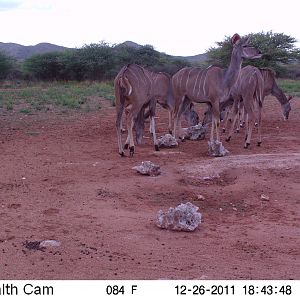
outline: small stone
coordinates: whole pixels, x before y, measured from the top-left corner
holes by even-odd
[[[200,200],[205,200],[205,197],[203,195],[199,194],[198,196],[197,194],[197,199]]]
[[[45,241],[41,241],[39,245],[41,247],[58,247],[62,244],[58,241],[54,240],[43,240]]]
[[[133,167],[132,169],[135,170],[141,174],[146,175],[153,176],[157,176],[161,174],[160,167],[160,166],[155,164],[150,161],[143,161],[141,165]]]
[[[260,196],[261,200],[265,201],[269,201],[270,198],[268,198],[270,197],[264,194],[261,194],[261,198]]]

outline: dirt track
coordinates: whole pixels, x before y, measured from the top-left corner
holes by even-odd
[[[279,103],[270,96],[265,103],[263,119],[263,145],[257,148],[254,142],[248,150],[243,149],[243,133],[233,136],[232,141],[224,146],[231,152],[227,158],[211,158],[207,156],[207,140],[181,143],[178,148],[154,152],[148,132],[144,145],[137,147],[135,157],[120,158],[117,152],[114,108],[103,108],[99,112],[59,114],[50,113],[25,116],[21,114],[1,115],[0,120],[0,256],[0,279],[300,279],[299,241],[300,209],[300,98],[293,98],[289,122],[282,122]],[[160,209],[165,210],[187,201],[197,205],[203,216],[203,223],[194,233],[162,231],[154,225],[155,216]],[[157,177],[143,177],[130,169],[144,160],[150,160],[162,166],[162,174]],[[52,238],[61,242],[61,246],[39,250],[28,250],[23,243],[27,241],[39,241]],[[157,122],[159,133],[164,133],[167,127],[167,113],[159,108]],[[268,201],[260,199],[262,194],[269,197]]]

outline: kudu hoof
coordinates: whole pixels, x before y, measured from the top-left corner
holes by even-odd
[[[260,140],[258,143],[257,141],[257,146],[260,147],[262,142]]]
[[[120,151],[119,153],[121,157],[125,157],[125,154],[123,150],[120,154]]]
[[[231,136],[230,136],[226,138],[225,141],[228,142],[231,140]]]
[[[169,134],[173,135],[172,134],[172,130],[169,129]]]
[[[248,148],[250,145],[250,143],[245,143],[244,148],[247,149],[248,149]]]
[[[133,157],[134,151],[134,146],[132,146],[129,148],[130,152],[130,157]]]
[[[159,151],[159,146],[157,145],[155,145],[155,151]]]
[[[224,129],[223,127],[222,132],[225,133],[226,131],[225,127]]]
[[[127,150],[129,146],[129,144],[125,144],[124,147],[125,150]]]

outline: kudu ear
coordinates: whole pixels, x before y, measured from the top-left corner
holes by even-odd
[[[231,39],[232,46],[233,45],[235,45],[239,43],[241,39],[242,38],[238,35],[240,34],[238,34],[237,33],[233,35]]]
[[[288,99],[289,102],[293,97],[294,96],[288,95],[287,99]]]

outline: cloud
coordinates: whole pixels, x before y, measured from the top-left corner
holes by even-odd
[[[4,0],[0,0],[0,11],[6,11],[15,9],[20,7],[21,6],[21,2],[20,1]]]

